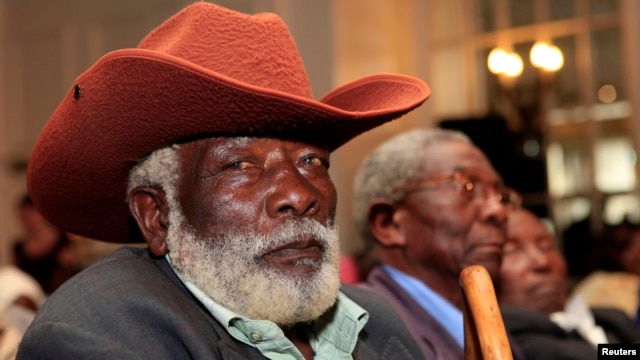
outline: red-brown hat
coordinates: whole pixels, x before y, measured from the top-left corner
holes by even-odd
[[[301,58],[285,24],[274,14],[245,15],[205,2],[197,2],[168,19],[143,39],[137,48],[113,51],[100,59],[76,80],[41,132],[33,150],[28,169],[28,188],[36,207],[52,222],[72,233],[109,242],[137,242],[141,240],[135,224],[129,215],[126,199],[128,172],[138,160],[163,147],[197,137],[251,135],[284,136],[319,140],[332,151],[357,135],[402,115],[423,103],[431,93],[428,86],[419,79],[395,74],[379,74],[362,78],[335,89],[318,101],[312,98],[310,86]]]

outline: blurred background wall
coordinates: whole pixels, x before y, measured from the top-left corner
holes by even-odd
[[[331,171],[339,192],[338,219],[345,254],[355,254],[362,249],[351,223],[351,189],[353,177],[362,158],[375,145],[394,134],[418,126],[439,126],[464,130],[489,156],[508,184],[523,192],[526,205],[553,223],[560,235],[575,227],[596,235],[605,225],[640,218],[636,156],[639,135],[640,83],[640,7],[637,0],[365,0],[221,0],[212,2],[246,13],[269,11],[278,13],[288,24],[303,57],[317,99],[339,84],[373,72],[396,72],[422,77],[432,88],[432,97],[419,109],[401,119],[364,134],[334,153]],[[78,75],[109,50],[134,46],[149,31],[191,0],[0,0],[0,264],[8,262],[11,247],[22,231],[16,217],[17,203],[26,190],[25,173],[31,149],[41,128]],[[559,67],[543,69],[529,58],[533,44],[543,41],[558,52],[542,53],[543,62],[562,60]],[[105,243],[87,242],[84,253],[89,259],[110,249]],[[490,71],[487,60],[493,49],[501,49],[507,56]],[[562,244],[568,249],[576,245],[569,232]]]

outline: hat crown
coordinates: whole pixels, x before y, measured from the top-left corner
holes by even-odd
[[[286,25],[277,15],[269,13],[247,15],[204,2],[197,2],[168,19],[154,30],[141,41],[138,48],[150,50],[171,55],[246,84],[283,92],[311,99],[312,93],[304,65]]]

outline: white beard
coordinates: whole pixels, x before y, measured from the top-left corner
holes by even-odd
[[[339,246],[337,228],[330,226],[324,226],[316,221],[308,219],[293,219],[286,222],[267,235],[258,234],[252,230],[242,229],[214,238],[200,238],[185,228],[183,218],[180,212],[171,207],[168,233],[166,241],[173,266],[185,280],[192,283],[219,304],[250,319],[271,321],[281,326],[287,326],[316,320],[335,303],[340,288],[339,271]],[[270,249],[309,236],[316,238],[324,247],[322,261],[302,260],[301,264],[310,265],[316,268],[312,274],[294,277],[257,260]]]

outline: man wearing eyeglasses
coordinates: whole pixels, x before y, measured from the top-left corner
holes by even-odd
[[[377,263],[362,286],[380,294],[388,300],[401,316],[425,353],[435,353],[438,359],[463,359],[464,336],[461,293],[458,280],[460,272],[464,267],[475,264],[484,265],[495,282],[498,278],[506,235],[507,211],[520,205],[520,197],[515,191],[505,186],[485,154],[462,133],[443,129],[417,129],[399,135],[380,145],[366,158],[357,175],[354,190],[354,216],[357,227],[369,251]],[[516,348],[514,356],[520,358]]]

